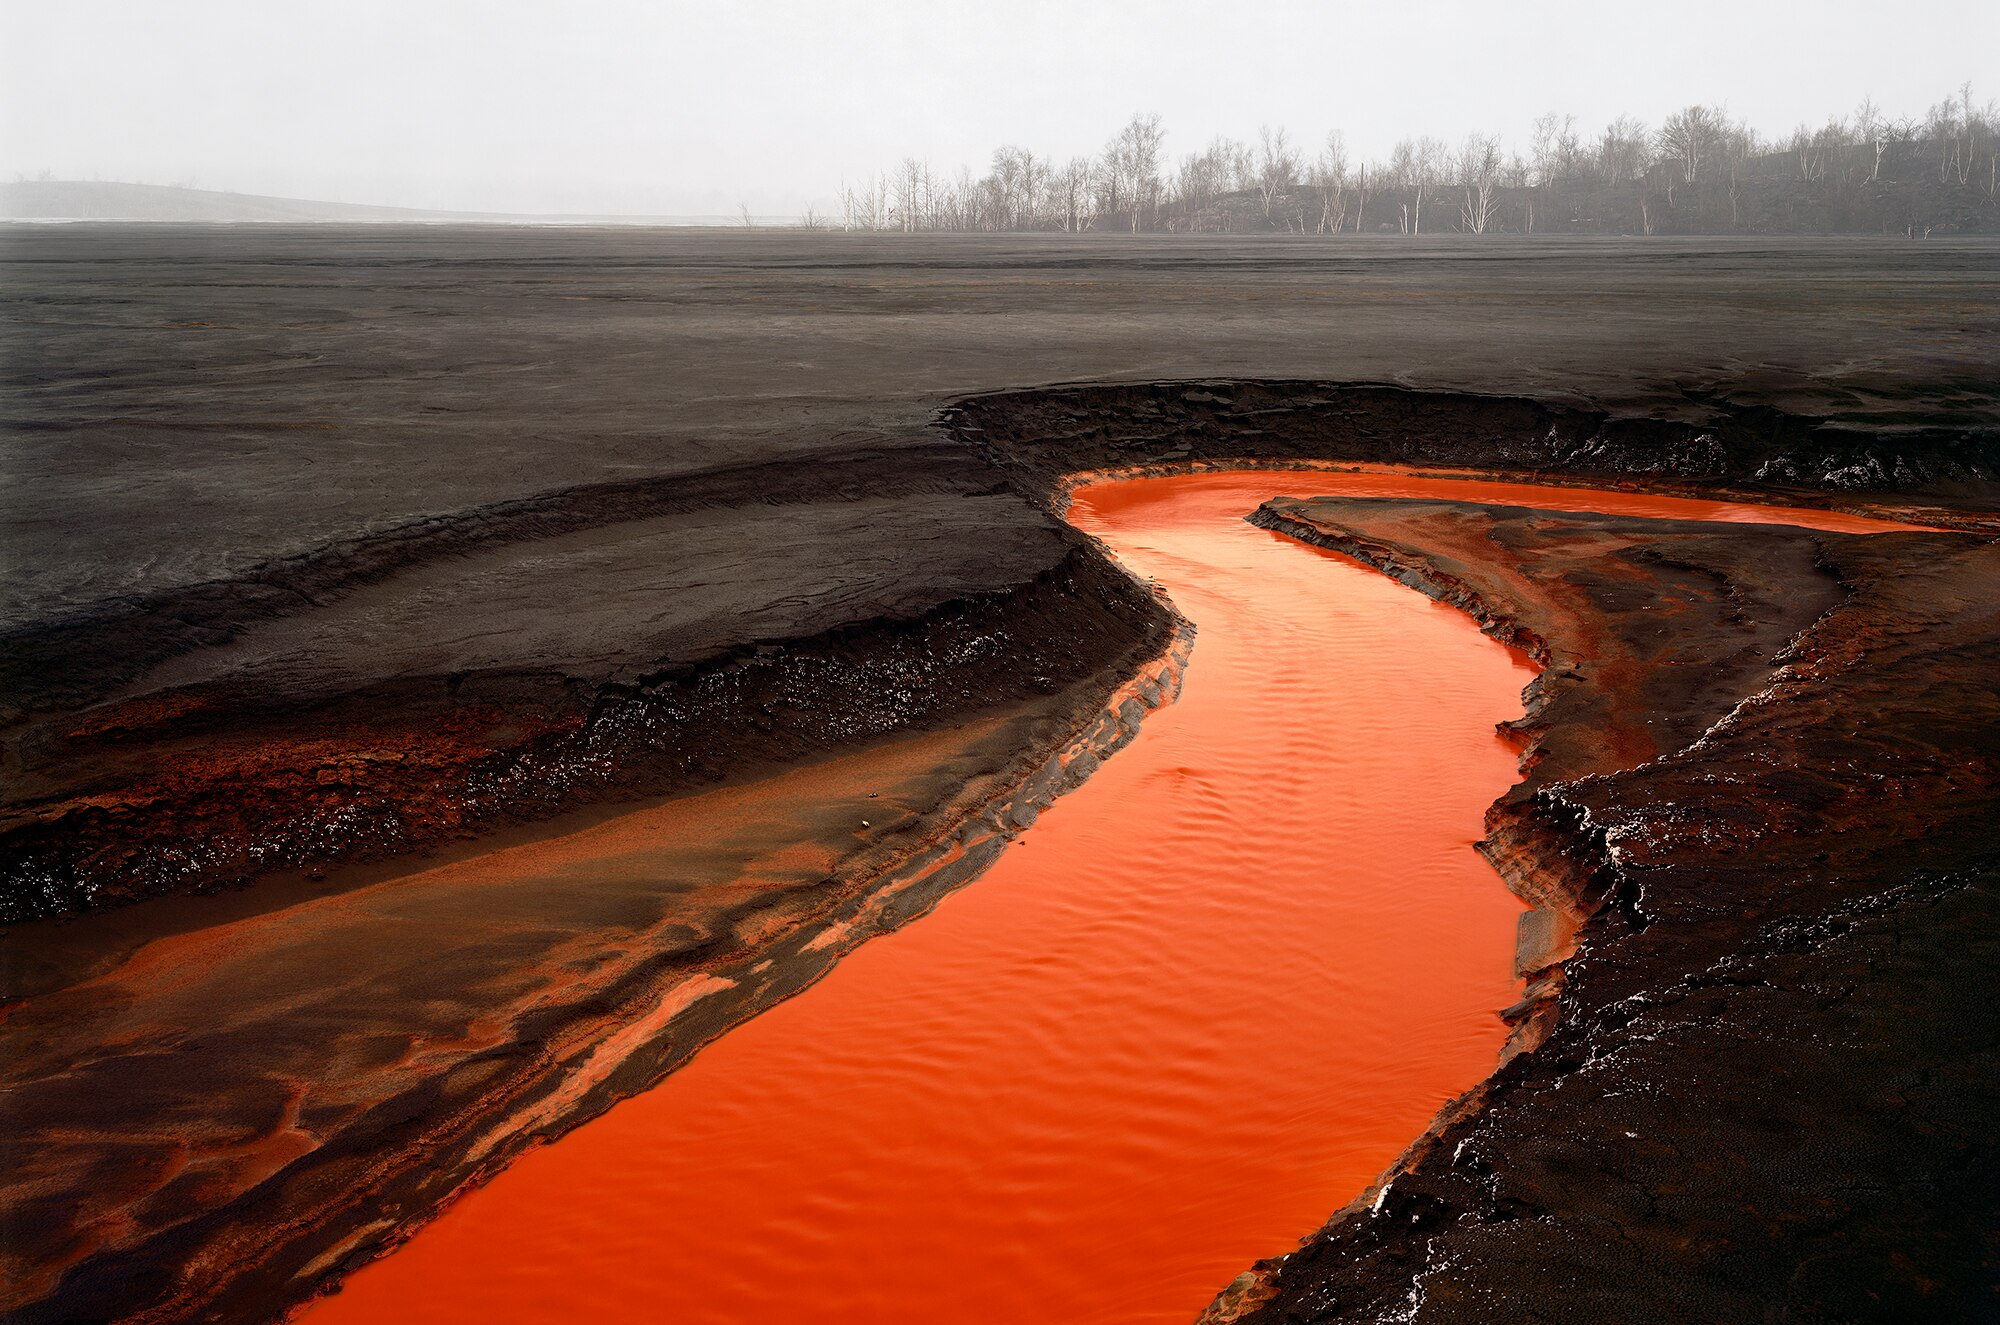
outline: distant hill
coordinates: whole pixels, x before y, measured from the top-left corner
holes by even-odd
[[[296,199],[167,186],[95,181],[36,180],[0,183],[0,220],[59,221],[97,220],[166,223],[406,223],[616,224],[702,226],[739,225],[740,218],[725,216],[546,215],[442,211]],[[758,224],[785,224],[780,218],[757,217]]]
[[[513,218],[450,214],[414,209],[302,200],[156,185],[87,181],[24,181],[0,184],[0,216],[16,220],[123,220],[165,222],[378,222]]]

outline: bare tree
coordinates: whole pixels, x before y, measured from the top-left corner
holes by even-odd
[[[1867,179],[1871,183],[1879,179],[1884,154],[1888,144],[1889,122],[1871,98],[1864,98],[1852,118],[1854,139],[1864,146],[1872,148],[1872,160]]]
[[[1414,140],[1402,139],[1393,147],[1389,161],[1379,173],[1385,184],[1392,189],[1404,190],[1412,188],[1418,173],[1417,157],[1418,149]],[[1399,203],[1400,213],[1400,228],[1405,235],[1411,233],[1410,203]],[[1420,201],[1418,210],[1420,222]]]
[[[940,225],[959,230],[975,229],[980,222],[979,209],[980,198],[978,185],[974,180],[969,167],[961,166],[954,182],[942,188],[934,210]]]
[[[1429,135],[1417,140],[1412,184],[1415,194],[1415,209],[1412,232],[1420,235],[1422,204],[1427,194],[1433,194],[1446,183],[1450,172],[1450,149],[1443,140]]]
[[[1053,171],[1049,164],[1026,149],[1010,146],[996,149],[992,157],[990,173],[972,192],[985,199],[983,222],[986,228],[1014,230],[1039,228],[1043,223],[1051,187]]]
[[[1765,151],[1765,145],[1754,129],[1746,122],[1729,123],[1725,120],[1720,134],[1719,151],[1727,172],[1727,196],[1730,204],[1732,225],[1740,225],[1741,182],[1751,161]]]
[[[1344,227],[1348,168],[1346,151],[1341,132],[1335,130],[1328,133],[1324,147],[1313,166],[1313,183],[1320,196],[1319,233],[1337,233]]]
[[[1402,204],[1404,233],[1421,235],[1422,209],[1425,199],[1434,193],[1450,172],[1450,151],[1441,140],[1426,136],[1415,140],[1405,139],[1397,142],[1384,174],[1390,186],[1408,193],[1412,201]]]
[[[1691,185],[1696,182],[1703,164],[1710,161],[1720,150],[1726,117],[1716,108],[1692,105],[1667,117],[1658,134],[1659,153],[1674,165],[1682,182]]]
[[[1499,141],[1490,135],[1472,134],[1466,139],[1458,154],[1456,172],[1459,184],[1464,188],[1465,198],[1461,211],[1464,228],[1474,234],[1484,234],[1490,228],[1498,208],[1497,196],[1502,160]]]
[[[899,166],[893,181],[894,201],[892,213],[896,227],[906,232],[912,232],[924,227],[931,198],[931,174],[927,163],[909,156]]]
[[[1799,127],[1786,138],[1767,141],[1714,106],[1691,105],[1669,117],[1654,134],[1630,116],[1616,118],[1587,146],[1579,142],[1574,116],[1553,112],[1536,118],[1527,153],[1511,152],[1491,135],[1476,132],[1454,150],[1433,137],[1405,138],[1386,163],[1352,163],[1337,132],[1308,163],[1283,127],[1264,126],[1255,149],[1223,137],[1185,158],[1163,179],[1164,132],[1159,115],[1135,114],[1094,160],[1078,158],[1061,167],[1023,147],[1001,146],[982,177],[962,168],[948,181],[915,157],[858,187],[841,186],[839,223],[843,229],[1081,229],[1111,224],[1131,229],[1228,226],[1228,196],[1255,189],[1267,222],[1324,234],[1366,229],[1371,199],[1385,196],[1405,234],[1422,235],[1424,205],[1442,194],[1465,232],[1484,234],[1501,226],[1500,196],[1520,202],[1522,229],[1532,233],[1552,207],[1559,225],[1603,225],[1583,204],[1620,206],[1604,190],[1635,200],[1645,232],[1686,228],[1689,217],[1676,206],[1676,188],[1694,188],[1694,225],[1713,224],[1726,191],[1731,222],[1740,227],[1770,219],[1751,210],[1774,166],[1792,169],[1817,207],[1839,227],[1893,202],[1879,184],[1887,178],[1908,194],[1908,232],[1954,225],[1963,202],[1945,200],[1925,179],[1934,164],[1938,184],[2000,198],[2000,106],[1976,103],[1967,83],[1914,119],[1893,119],[1865,100],[1852,116]],[[1654,215],[1653,193],[1664,192],[1668,214]],[[809,208],[802,224],[831,224]]]
[[[1931,109],[1924,128],[1938,155],[1940,183],[1968,184],[1979,159],[1990,152],[1982,143],[1990,143],[1995,131],[1996,107],[1991,103],[1983,107],[1974,103],[1971,84],[1967,82]]]
[[[1606,127],[1600,139],[1597,155],[1598,172],[1607,184],[1614,186],[1639,178],[1651,163],[1647,132],[1643,123],[1629,116],[1621,116]]]
[[[1930,108],[1925,124],[1925,135],[1930,141],[1938,159],[1939,183],[1965,182],[1970,166],[1971,93],[1969,83]]]
[[[1107,145],[1103,159],[1103,169],[1098,172],[1099,213],[1108,217],[1129,211],[1131,232],[1137,234],[1148,207],[1156,207],[1160,188],[1159,159],[1164,133],[1158,114],[1135,114],[1132,119]]]
[[[1275,197],[1288,192],[1296,183],[1299,171],[1299,158],[1290,144],[1287,132],[1281,128],[1274,130],[1267,125],[1260,129],[1260,156],[1256,184],[1262,202],[1265,218],[1270,218]]]
[[[1801,124],[1793,131],[1787,143],[1787,150],[1793,157],[1801,179],[1812,183],[1825,179],[1829,158],[1836,156],[1848,141],[1848,128],[1845,119],[1835,118],[1817,130]]]
[[[1057,222],[1065,232],[1081,232],[1088,224],[1093,175],[1091,163],[1088,158],[1074,157],[1051,177],[1052,208]]]
[[[1249,169],[1249,148],[1238,142],[1218,135],[1202,152],[1184,157],[1172,183],[1171,195],[1191,226],[1203,225],[1202,215],[1219,196],[1242,188]]]
[[[1127,147],[1122,134],[1111,139],[1098,159],[1092,178],[1094,186],[1093,208],[1096,215],[1109,221],[1123,211],[1128,202],[1127,185],[1132,173]]]
[[[1575,132],[1575,119],[1573,115],[1551,112],[1538,117],[1532,126],[1531,149],[1531,163],[1536,183],[1546,186],[1576,176],[1581,157],[1580,145]]]
[[[1156,113],[1135,114],[1116,140],[1120,148],[1119,157],[1127,173],[1127,192],[1132,208],[1132,233],[1136,234],[1140,228],[1144,211],[1157,208],[1161,185],[1160,160],[1165,134],[1160,115]]]

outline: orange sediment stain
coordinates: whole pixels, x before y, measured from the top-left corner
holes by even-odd
[[[694,968],[663,980],[649,1001],[611,1006],[628,977],[693,932],[722,935],[736,910],[810,923],[818,887],[852,855],[834,830],[870,813],[889,830],[917,822],[951,790],[943,768],[984,768],[983,743],[996,739],[1003,720],[987,717],[949,731],[896,737],[864,750],[632,811],[613,819],[140,944],[10,1007],[6,1024],[11,1093],[103,1063],[135,1062],[123,1088],[156,1092],[161,1105],[105,1128],[14,1121],[23,1163],[15,1190],[53,1183],[80,1194],[60,1256],[0,1266],[9,1291],[43,1293],[56,1276],[95,1250],[156,1233],[172,1186],[185,1198],[172,1210],[193,1219],[274,1177],[361,1115],[475,1061],[488,1049],[522,1045],[567,1069],[565,1100],[616,1070],[629,1052],[728,982]],[[596,1001],[605,1015],[573,1018],[524,1041],[521,1025],[547,1011]],[[160,1059],[214,1065],[215,1076],[160,1070]],[[480,952],[528,947],[519,961],[481,960]],[[550,1115],[508,1118],[503,1140]],[[105,1152],[116,1154],[117,1183],[100,1178]],[[202,1098],[211,1091],[230,1095],[211,1110]]]
[[[1200,631],[1179,701],[1152,715],[1134,743],[1052,808],[979,880],[922,921],[858,949],[819,984],[714,1042],[666,1083],[516,1164],[307,1314],[313,1325],[370,1322],[1110,1322],[1185,1322],[1254,1258],[1282,1251],[1370,1184],[1447,1101],[1491,1072],[1507,1031],[1493,1013],[1520,993],[1511,969],[1519,904],[1474,850],[1487,805],[1515,779],[1516,749],[1493,725],[1518,716],[1530,666],[1459,613],[1339,556],[1246,525],[1241,518],[1270,495],[1421,496],[1676,518],[1763,519],[1841,529],[1894,527],[1825,511],[1775,512],[1679,498],[1378,474],[1237,471],[1099,483],[1075,491],[1069,518],[1166,591]]]
[[[734,981],[706,973],[692,976],[669,989],[653,1009],[597,1044],[559,1091],[538,1101],[530,1111],[507,1120],[501,1128],[471,1151],[475,1158],[483,1156],[507,1136],[523,1130],[532,1130],[552,1122],[625,1061],[630,1054],[666,1029],[676,1017],[701,999],[734,987]]]

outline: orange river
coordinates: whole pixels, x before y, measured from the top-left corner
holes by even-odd
[[[660,1086],[519,1161],[305,1314],[311,1325],[602,1322],[1063,1322],[1186,1322],[1254,1258],[1284,1251],[1377,1177],[1448,1099],[1490,1072],[1505,1031],[1494,1011],[1519,996],[1510,965],[1518,904],[1474,850],[1486,806],[1516,778],[1515,757],[1494,723],[1518,716],[1530,666],[1461,615],[1344,558],[1247,525],[1241,518],[1270,495],[1424,496],[1681,518],[1777,521],[1856,531],[1892,527],[1857,517],[1588,490],[1367,474],[1240,471],[1095,483],[1077,490],[1070,516],[1137,575],[1157,581],[1200,632],[1179,700],[1149,718],[1137,740],[1038,821],[984,876],[914,924],[865,946],[814,987],[724,1036]]]

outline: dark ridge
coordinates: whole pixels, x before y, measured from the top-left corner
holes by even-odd
[[[921,447],[860,447],[781,462],[769,461],[565,489],[417,521],[270,561],[245,574],[136,597],[109,600],[59,618],[0,632],[0,721],[17,721],[22,710],[57,711],[81,707],[130,682],[170,657],[231,640],[252,623],[309,612],[345,594],[409,568],[485,549],[659,515],[736,505],[778,505],[920,492],[981,491],[994,483],[982,465],[959,448],[935,442]]]
[[[1765,599],[1816,620],[1790,652],[1795,688],[1705,736],[1671,713],[1675,750],[1618,774],[1570,777],[1551,731],[1538,784],[1502,806],[1493,845],[1593,915],[1564,983],[1544,969],[1515,1020],[1554,1028],[1425,1142],[1371,1210],[1345,1215],[1299,1253],[1261,1267],[1265,1320],[1374,1319],[1420,1304],[1443,1319],[1495,1320],[1497,1302],[1556,1319],[1643,1321],[1657,1304],[1699,1303],[1685,1314],[1760,1321],[1741,1307],[1785,1267],[1836,1266],[1797,1295],[1799,1319],[1862,1318],[1836,1267],[1905,1256],[1905,1288],[1973,1283],[1981,1250],[1935,1237],[1913,1250],[1899,1230],[1992,1229],[1993,1153],[1986,996],[2000,924],[1964,909],[1986,905],[2000,777],[1990,604],[2000,597],[1995,543],[1958,534],[1789,537],[1812,554],[1777,567],[1769,539],[1743,534],[1740,575],[1717,559],[1725,543],[1605,564],[1605,574],[1704,585],[1730,613]],[[256,694],[87,733],[77,713],[172,659],[329,606],[409,569],[681,511],[781,501],[808,510],[885,494],[979,497],[1005,485],[1047,504],[1078,470],[1254,460],[1389,462],[1709,492],[1728,486],[1804,501],[1917,496],[1970,511],[1999,492],[1991,431],[1868,432],[1710,401],[1712,426],[1624,418],[1532,401],[1305,382],[1201,382],[1025,391],[960,399],[940,414],[953,441],[569,490],[429,520],[273,563],[254,576],[111,604],[8,644],[49,740],[130,754],[136,766],[193,756],[193,772],[132,794],[94,785],[59,814],[18,816],[0,835],[16,917],[243,883],[281,866],[396,854],[597,801],[657,794],[1031,699],[1060,727],[1161,651],[1176,627],[1165,608],[1071,530],[1028,529],[980,592],[937,593],[889,611],[873,600],[839,604],[841,624],[747,640],[739,623],[716,654],[622,678],[524,670],[394,677],[313,703]],[[511,1046],[425,1083],[313,1159],[128,1251],[87,1258],[19,1320],[113,1318],[179,1299],[186,1318],[255,1318],[350,1263],[320,1258],[421,1219],[485,1161],[467,1156],[463,1130],[506,1106],[493,1082],[543,1072],[516,1100],[562,1084]],[[565,1115],[557,1130],[664,1075],[698,1043],[814,978],[834,956],[745,954],[743,1001],[719,1000]],[[1765,1199],[1835,1144],[1865,1182],[1805,1232]],[[253,777],[199,761],[233,740],[277,752]],[[59,1190],[6,1234],[21,1247],[59,1222]],[[1669,687],[1653,698],[1714,722],[1721,694]],[[1872,1076],[1826,1038],[1851,1033],[1886,1051]],[[181,1272],[214,1246],[241,1258],[197,1283]],[[1557,676],[1584,729],[1603,717]],[[1788,575],[1809,590],[1748,590]],[[1881,1145],[1908,1126],[1920,1142]],[[977,873],[971,858],[940,889]],[[1829,582],[1842,606],[1820,615]]]
[[[717,507],[799,506],[928,495],[983,497],[1013,489],[1046,504],[1065,476],[1084,470],[1256,461],[1340,461],[1441,466],[1565,480],[1618,480],[1689,491],[1748,490],[1810,503],[1879,495],[1969,507],[2000,494],[2000,435],[1983,429],[1866,432],[1688,393],[1715,421],[1707,428],[1508,398],[1298,381],[1211,381],[1050,388],[961,398],[938,415],[951,440],[854,446],[832,454],[561,490],[423,520],[270,562],[243,576],[117,601],[0,637],[0,688],[10,698],[3,756],[13,773],[0,828],[0,919],[20,920],[167,893],[237,886],[268,870],[383,856],[616,796],[698,785],[725,770],[823,749],[837,734],[831,713],[801,716],[795,739],[769,729],[771,694],[742,686],[695,709],[669,695],[696,692],[696,678],[771,673],[774,655],[829,668],[852,640],[811,630],[723,640],[697,665],[665,659],[640,682],[545,664],[381,677],[337,692],[249,677],[116,697],[167,661],[239,640],[262,625],[310,614],[409,571],[589,530]],[[847,623],[858,640],[877,627],[904,630],[914,615],[861,608]],[[1015,552],[995,583],[1047,570],[1049,556]],[[825,678],[829,711],[854,702]],[[963,710],[919,704],[908,722]],[[919,632],[905,648],[946,647]],[[733,728],[722,703],[746,705]],[[867,665],[889,666],[886,645]],[[886,717],[855,728],[877,735]]]
[[[366,1110],[346,1113],[339,1097],[316,1104],[322,1143],[249,1189],[218,1196],[193,1183],[186,1200],[147,1201],[131,1236],[108,1248],[86,1234],[79,1248],[75,1200],[52,1184],[23,1193],[7,1214],[4,1245],[17,1262],[57,1264],[80,1252],[51,1287],[14,1297],[7,1320],[27,1325],[116,1318],[226,1322],[271,1319],[385,1251],[529,1147],[554,1138],[657,1082],[715,1037],[813,983],[862,941],[905,924],[978,875],[1010,837],[1135,733],[1141,716],[1177,687],[1188,644],[1184,626],[1147,598],[1163,629],[1151,659],[1120,658],[988,743],[979,758],[999,757],[969,786],[943,794],[907,837],[900,833],[842,859],[841,873],[810,886],[688,907],[652,879],[609,885],[640,916],[677,915],[682,921],[580,1000],[558,996],[520,1012],[501,1043],[466,1054],[448,1070],[366,1082]],[[184,1049],[207,1049],[192,1076],[162,1077],[157,1054],[115,1052],[75,1073],[44,1044],[46,1072],[21,1088],[15,1110],[24,1152],[92,1182],[107,1160],[74,1158],[75,1118],[100,1102],[115,1121],[133,1096],[144,1096],[168,1117],[242,1114],[255,1127],[272,1092],[271,1072],[298,1071],[328,1030],[307,1006],[193,1029]],[[429,998],[475,1011],[496,958],[479,947],[434,952]],[[660,1026],[644,1021],[693,976],[708,976],[718,986]],[[606,1070],[588,1069],[636,1024],[646,1030],[643,1042],[623,1047]],[[632,918],[609,922],[609,933],[632,933]],[[384,1027],[390,1038],[403,1031],[392,1008]],[[149,1112],[148,1140],[160,1138],[160,1121]],[[527,921],[532,947],[543,943],[535,920]],[[779,918],[776,932],[747,922]],[[345,1002],[344,989],[315,993]],[[133,1163],[127,1149],[108,1162]]]
[[[1698,426],[1516,398],[1313,381],[1252,380],[1073,386],[965,397],[942,409],[939,422],[1030,493],[1043,496],[1074,471],[1251,459],[1341,461],[1508,471],[1518,476],[1632,480],[1778,494],[1887,494],[1990,505],[2000,498],[2000,430],[1923,428],[1880,431],[1732,403],[1709,393],[1683,392],[1710,420]]]
[[[1368,1202],[1342,1211],[1294,1252],[1262,1262],[1210,1308],[1206,1322],[1565,1322],[1968,1321],[1996,1319],[2000,1281],[2000,1025],[1986,992],[2000,947],[2000,622],[1971,606],[2000,595],[2000,540],[1952,534],[1813,535],[1816,563],[1839,584],[1839,600],[1781,652],[1765,685],[1696,738],[1628,768],[1564,779],[1542,765],[1490,812],[1486,851],[1510,879],[1533,879],[1586,916],[1572,956],[1538,974],[1511,1018],[1544,1031],[1422,1137]],[[1257,522],[1361,557],[1473,611],[1495,633],[1524,629],[1549,638],[1554,684],[1536,721],[1540,740],[1603,715],[1575,707],[1574,653],[1522,598],[1466,595],[1445,558],[1298,518],[1337,503],[1270,503]],[[1733,581],[1768,573],[1774,549],[1764,537],[1743,538]],[[1646,690],[1623,697],[1630,717],[1670,719],[1674,699]],[[1768,619],[1732,582],[1723,595]]]
[[[531,735],[497,751],[440,738],[450,719],[386,688],[342,697],[322,711],[296,714],[271,739],[368,744],[365,759],[293,758],[252,784],[225,775],[185,780],[170,795],[121,801],[107,796],[52,818],[21,816],[0,833],[0,913],[8,923],[167,894],[240,886],[269,870],[340,860],[377,859],[597,802],[660,795],[867,741],[892,731],[932,726],[1013,701],[1053,695],[1158,646],[1170,621],[1153,598],[1089,548],[1077,545],[1048,570],[1010,590],[947,600],[912,618],[863,620],[809,637],[743,642],[716,661],[587,689],[552,676],[536,711],[468,704],[473,720],[532,726]],[[515,677],[516,694],[534,688]]]

